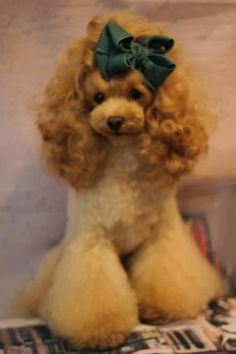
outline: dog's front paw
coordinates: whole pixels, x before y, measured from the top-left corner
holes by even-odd
[[[92,336],[88,339],[83,342],[79,341],[79,343],[76,343],[83,347],[87,347],[97,349],[103,350],[105,349],[114,348],[118,346],[123,343],[128,336],[130,332],[120,331],[116,331],[118,332],[113,332],[109,334],[105,334],[101,335],[101,333],[97,333],[96,335]]]
[[[148,307],[140,309],[140,318],[143,323],[145,323],[153,325],[163,325],[167,324],[172,321],[171,320],[168,316],[166,316],[160,312],[161,311],[154,307]]]
[[[107,348],[111,348],[116,347],[123,342],[127,337],[129,333],[127,332],[116,332],[111,334],[106,338],[104,340],[102,344],[102,347]]]

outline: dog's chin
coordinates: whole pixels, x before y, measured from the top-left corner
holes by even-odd
[[[133,144],[141,133],[141,131],[133,133],[120,132],[107,134],[105,137],[110,144],[114,146],[121,146]]]
[[[111,145],[118,146],[130,145],[131,144],[134,142],[137,135],[125,134],[119,133],[121,134],[109,134],[111,135],[107,136],[107,139]]]
[[[100,129],[96,127],[93,127],[93,129],[96,133],[97,134],[108,140],[112,142],[126,142],[131,141],[138,137],[143,131],[143,129],[139,129],[132,131],[121,131],[113,132],[107,129]]]

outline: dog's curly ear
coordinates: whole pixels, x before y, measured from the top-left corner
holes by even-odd
[[[197,90],[187,71],[179,66],[168,78],[163,85],[156,93],[154,101],[147,111],[147,124],[148,134],[141,137],[141,154],[153,165],[157,165],[162,168],[164,172],[172,181],[177,179],[182,175],[191,171],[198,160],[207,150],[208,135],[207,123],[211,120],[213,115],[205,109],[204,104],[201,99],[198,100]]]
[[[66,52],[59,62],[54,76],[47,86],[40,104],[36,105],[36,112],[37,116],[36,121],[42,140],[42,155],[50,172],[54,175],[63,179],[70,183],[73,187],[78,188],[89,185],[96,176],[104,156],[103,146],[99,138],[92,132],[87,120],[88,110],[85,100],[83,96],[83,80],[86,74],[93,69],[94,62],[93,51],[93,42],[85,38],[74,43]]]

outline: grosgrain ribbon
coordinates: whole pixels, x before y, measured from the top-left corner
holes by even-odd
[[[105,80],[110,80],[114,75],[135,69],[140,70],[143,75],[145,84],[153,91],[164,82],[165,79],[172,73],[176,66],[171,60],[165,57],[165,54],[171,50],[174,45],[174,40],[168,37],[159,35],[149,37],[139,41],[135,42],[132,36],[121,27],[114,23],[108,22],[101,32],[96,48],[96,61],[99,69],[102,75]]]

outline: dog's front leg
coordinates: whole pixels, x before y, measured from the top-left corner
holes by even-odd
[[[212,298],[221,295],[224,287],[223,282],[220,276],[216,271],[200,253],[198,248],[180,217],[175,201],[172,197],[163,208],[162,214],[153,235],[143,244],[131,258],[129,262],[129,273],[132,285],[137,295],[139,303],[141,319],[147,322],[155,324],[177,319],[190,318],[196,315],[207,303]]]
[[[123,341],[137,323],[138,319],[138,314],[135,295],[129,284],[126,273],[124,271],[113,245],[102,234],[98,236],[98,230],[96,233],[80,237],[71,241],[64,254],[60,262],[54,277],[54,281],[41,309],[41,314],[49,323],[55,333],[71,341],[76,345],[98,348],[99,347],[112,347],[117,345]]]

